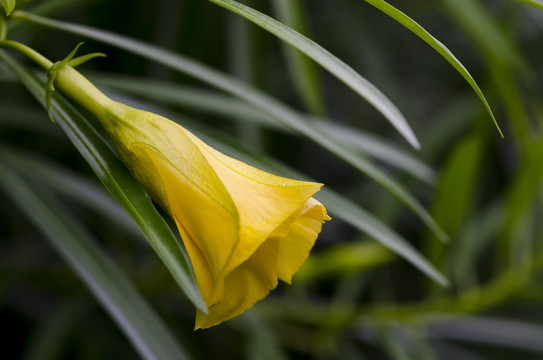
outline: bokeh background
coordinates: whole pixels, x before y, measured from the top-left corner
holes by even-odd
[[[349,213],[352,206],[363,208],[380,222],[354,226],[331,209],[332,222],[327,222],[307,262],[291,285],[283,284],[244,315],[210,329],[193,332],[195,310],[131,220],[106,192],[80,153],[4,62],[0,61],[0,150],[35,191],[50,194],[94,239],[98,246],[117,264],[161,318],[190,359],[537,359],[543,357],[543,265],[542,178],[543,10],[515,0],[443,0],[389,1],[445,44],[468,69],[485,94],[506,137],[502,140],[480,100],[460,74],[425,42],[364,0],[249,0],[242,2],[299,30],[360,73],[385,93],[406,117],[423,147],[415,151],[372,106],[325,70],[297,53],[268,32],[211,2],[196,0],[126,1],[77,0],[18,1],[18,8],[43,16],[117,33],[171,50],[234,77],[300,111],[310,124],[322,125],[337,142],[345,141],[400,183],[422,203],[451,239],[443,244],[413,212],[387,190],[314,142],[270,123],[268,115],[191,76],[112,45],[25,21],[8,20],[8,38],[24,42],[54,61],[65,57],[79,41],[85,41],[81,53],[102,52],[108,55],[85,64],[80,70],[113,98],[165,115],[221,144],[232,145],[250,158],[273,159],[272,167],[287,167],[318,181],[350,201],[343,211]],[[141,356],[63,257],[3,187],[0,192],[0,309],[2,359],[129,359]],[[449,287],[440,286],[390,246],[399,237],[412,245],[422,258],[448,279]],[[29,60],[9,51],[18,62],[38,71]],[[364,227],[385,230],[381,237],[362,231]]]

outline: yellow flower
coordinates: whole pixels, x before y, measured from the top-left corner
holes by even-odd
[[[161,116],[135,109],[113,101],[106,97],[73,68],[68,66],[57,72],[55,84],[66,94],[95,113],[114,141],[119,155],[134,176],[148,192],[175,220],[192,263],[198,285],[209,310],[208,314],[197,311],[195,328],[207,328],[234,317],[252,306],[276,287],[279,279],[288,283],[306,259],[321,229],[322,223],[329,218],[323,205],[311,197],[321,188],[322,184],[298,181],[272,175],[229,157],[210,147],[181,126]]]

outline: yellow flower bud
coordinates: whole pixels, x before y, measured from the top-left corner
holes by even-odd
[[[67,66],[56,74],[55,84],[63,92],[96,114],[114,142],[121,158],[133,175],[147,191],[175,220],[192,263],[198,285],[209,310],[208,314],[197,312],[195,328],[207,328],[234,317],[249,308],[276,287],[279,279],[290,283],[292,277],[307,258],[325,220],[329,220],[325,207],[312,197],[323,184],[298,181],[272,175],[229,157],[213,149],[181,126],[163,117],[115,102],[106,97],[73,68]]]

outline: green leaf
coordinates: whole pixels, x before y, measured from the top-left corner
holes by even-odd
[[[488,7],[479,0],[441,0],[444,6],[444,13],[457,23],[461,27],[466,31],[480,51],[482,55],[491,55],[495,61],[505,62],[512,69],[523,71],[526,76],[529,68],[522,55],[515,44],[513,43],[497,18],[494,18],[491,14]]]
[[[294,131],[305,136],[368,176],[394,195],[417,214],[428,227],[443,241],[447,241],[447,236],[420,203],[400,184],[366,158],[360,155],[344,142],[333,139],[307,121],[305,117],[277,100],[242,82],[174,52],[120,35],[101,30],[79,25],[49,19],[19,11],[11,16],[41,25],[92,38],[141,55],[164,65],[188,74],[236,96],[264,112],[277,121],[279,121]]]
[[[317,193],[316,198],[324,204],[334,218],[340,219],[379,242],[383,245],[409,262],[427,276],[443,286],[448,286],[448,280],[422,255],[406,240],[378,218],[347,198],[326,187]],[[182,125],[188,128],[209,145],[224,153],[261,169],[283,176],[308,181],[314,181],[295,170],[294,170],[252,149],[248,150],[241,147],[239,141],[230,141],[208,129],[203,129],[199,123],[194,123],[183,117]]]
[[[142,357],[146,359],[187,359],[188,357],[156,314],[121,270],[97,244],[92,238],[52,196],[46,189],[41,187],[37,178],[30,182],[20,176],[9,167],[4,157],[0,153],[0,185],[6,194],[44,235],[50,243],[78,275],[118,325]]]
[[[464,223],[477,201],[476,186],[480,179],[481,165],[484,147],[480,138],[476,136],[468,136],[458,143],[452,151],[444,166],[439,178],[431,208],[431,212],[435,219],[440,222],[445,230],[454,239]],[[447,255],[444,247],[434,241],[431,236],[426,236],[425,241],[425,253],[440,270],[444,268]]]
[[[432,204],[431,212],[435,218],[451,236],[455,236],[459,229],[468,212],[470,204],[476,199],[475,185],[480,178],[481,164],[483,152],[484,148],[480,138],[476,136],[468,136],[458,143],[452,151],[441,172],[436,189],[434,200]]]
[[[454,67],[464,78],[470,85],[476,93],[486,108],[502,138],[503,138],[503,134],[484,95],[477,84],[463,64],[455,57],[449,49],[438,40],[426,31],[423,27],[399,10],[394,7],[383,0],[364,0],[380,10],[410,30],[434,49]]]
[[[296,281],[306,281],[318,277],[333,274],[348,274],[353,272],[366,271],[389,262],[395,258],[393,253],[381,245],[374,242],[362,241],[358,241],[345,244],[339,244],[329,248],[325,251],[314,253],[310,256],[300,269],[296,275]]]
[[[249,7],[231,0],[209,0],[241,16],[242,16],[288,43],[318,63],[368,101],[387,118],[390,122],[411,145],[416,148],[420,147],[418,140],[402,114],[396,107],[381,91],[346,64],[310,39],[302,35],[281,23]]]
[[[354,202],[325,186],[316,194],[316,198],[323,203],[335,219],[340,219],[379,242],[392,251],[405,259],[427,276],[443,286],[448,286],[448,280],[419,252],[404,238],[398,234],[381,220]],[[183,115],[173,114],[162,108],[155,106],[149,106],[138,99],[137,104],[149,111],[166,115],[192,132],[210,146],[228,155],[265,171],[286,177],[307,181],[316,181],[254,149],[249,149],[243,146],[239,139],[232,139],[219,132],[204,126],[199,122],[190,119]],[[122,102],[130,104],[131,100],[123,97]]]
[[[516,0],[516,1],[530,5],[531,5],[540,9],[543,10],[543,1],[541,0]]]
[[[140,77],[134,77],[103,75],[94,75],[89,77],[94,83],[131,94],[138,95],[172,106],[184,106],[204,112],[228,118],[234,121],[255,124],[284,131],[292,131],[286,125],[278,122],[251,106],[236,99],[207,90],[203,90],[193,87],[182,86],[162,81],[158,81]],[[387,140],[377,136],[349,126],[326,119],[315,119],[312,125],[319,128],[324,132],[336,138],[337,141],[344,141],[356,149],[378,160],[396,167],[429,184],[433,184],[435,176],[435,171],[412,155],[408,149],[403,149]]]
[[[70,301],[65,303],[60,304],[53,312],[48,314],[46,319],[39,324],[36,329],[29,334],[25,347],[26,349],[24,355],[20,358],[23,360],[54,360],[62,358],[62,350],[68,339],[80,323],[81,319],[87,315],[90,309],[89,305],[90,301],[85,302],[81,301]]]
[[[8,16],[11,14],[14,9],[16,5],[16,1],[14,0],[0,0],[1,3],[4,8],[5,11]]]
[[[4,155],[12,160],[13,165],[20,174],[27,176],[35,176],[40,178],[41,182],[57,193],[63,195],[72,200],[77,201],[93,209],[104,218],[126,231],[132,236],[141,237],[141,232],[134,222],[117,202],[98,184],[90,181],[87,178],[74,173],[68,169],[51,162],[46,159],[36,156],[26,155],[6,148],[0,145],[0,150]]]
[[[72,142],[87,161],[100,180],[116,200],[128,213],[133,219],[186,295],[204,313],[207,309],[199,291],[186,256],[172,232],[164,220],[154,207],[149,197],[117,158],[107,144],[81,114],[76,111],[66,100],[59,96],[54,96],[52,104],[53,116]],[[44,95],[45,91],[43,82],[5,53],[0,51],[0,55],[13,73],[41,104],[45,107]]]
[[[324,99],[322,94],[320,81],[316,67],[310,58],[283,43],[282,47],[285,54],[290,75],[307,109],[315,116],[324,116]],[[272,4],[279,18],[283,23],[301,34],[307,35],[308,29],[305,7],[303,1],[281,0],[273,0]]]
[[[324,204],[333,218],[342,220],[378,242],[409,262],[427,276],[443,286],[448,286],[448,280],[415,248],[404,238],[397,233],[381,220],[354,202],[329,188],[325,186],[315,197]],[[175,114],[170,114],[164,109],[154,106],[144,106],[149,111],[171,115],[170,118],[188,129],[210,146],[228,155],[265,171],[286,177],[307,181],[316,181],[256,150],[245,148],[239,140],[230,138],[221,133],[204,126],[199,122],[190,119],[183,115]],[[131,102],[126,97],[123,102]],[[142,102],[138,100],[138,104],[142,107]]]
[[[533,352],[543,354],[543,344],[541,340],[543,337],[543,328],[540,324],[501,318],[477,316],[443,319],[434,322],[430,327],[432,335],[439,339],[459,341],[473,343],[493,345],[501,347],[509,347]]]

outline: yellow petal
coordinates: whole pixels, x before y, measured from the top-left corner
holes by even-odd
[[[208,308],[208,314],[204,314],[197,310],[195,329],[203,328],[207,328],[232,318],[240,314],[254,305],[254,303],[266,296],[269,292],[277,286],[277,258],[279,243],[279,239],[269,239],[262,244],[252,255],[248,260],[235,269],[225,278],[224,285],[224,294],[222,301]]]
[[[280,239],[277,268],[278,268],[278,277],[285,282],[290,283],[293,275],[298,271],[309,255],[310,250],[312,248],[325,220],[330,220],[323,205],[315,199],[311,198],[304,205],[301,213],[288,228],[288,234]]]
[[[232,270],[247,259],[261,243],[265,241],[286,219],[290,219],[304,204],[309,198],[321,188],[323,184],[299,181],[277,176],[257,169],[242,162],[229,157],[213,149],[191,134],[187,132],[187,134],[200,149],[202,153],[214,170],[228,191],[237,207],[240,219],[240,239],[229,264],[228,270]]]
[[[180,170],[153,149],[145,145],[138,145],[133,148],[134,153],[151,159],[163,185],[167,201],[165,207],[173,216],[179,229],[192,262],[196,278],[204,299],[208,306],[213,304],[220,300],[222,293],[217,285],[223,281],[224,272],[227,267],[238,240],[238,220],[237,215],[203,190],[186,175],[186,169]],[[212,182],[214,173],[210,168],[208,176]],[[191,158],[197,158],[196,154],[192,153]]]

